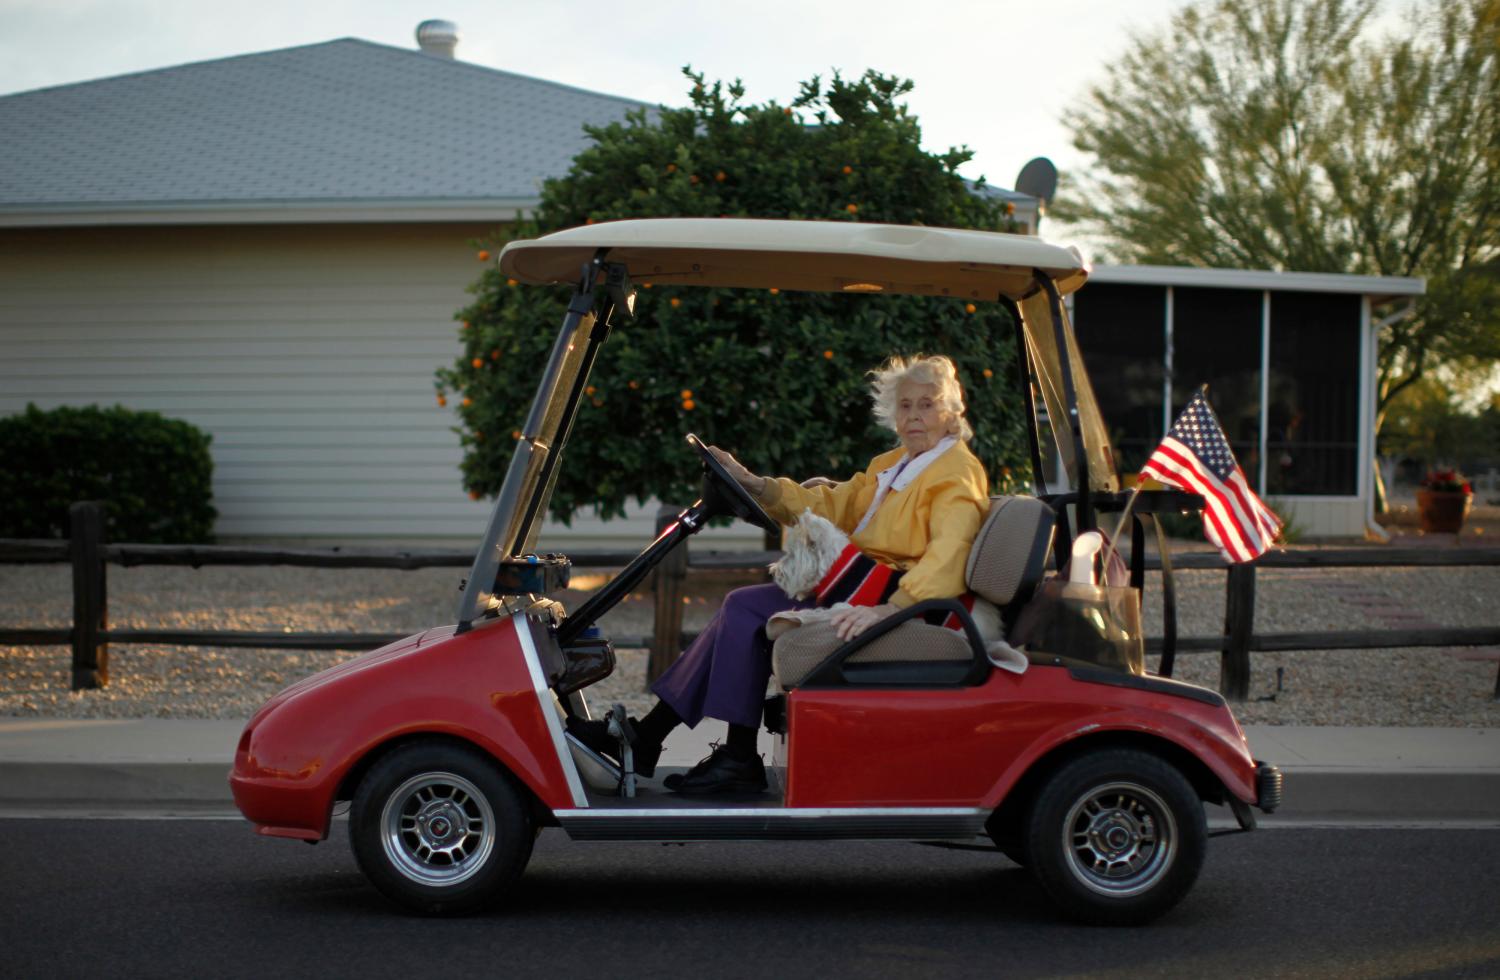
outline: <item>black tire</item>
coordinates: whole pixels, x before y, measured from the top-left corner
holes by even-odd
[[[1021,842],[1017,841],[995,845],[1010,861],[1023,868],[1030,867],[1030,858]]]
[[[1030,866],[1030,858],[1026,851],[1025,830],[1024,826],[1025,812],[1016,813],[1012,806],[1008,805],[992,815],[986,827],[986,831],[996,849],[1015,864],[1023,868]]]
[[[375,887],[394,902],[425,914],[460,914],[488,903],[519,878],[529,859],[535,837],[532,817],[523,794],[495,761],[476,748],[448,743],[418,742],[399,747],[375,763],[359,784],[350,811],[350,841],[358,866]]]
[[[1177,768],[1156,755],[1130,748],[1093,751],[1064,765],[1044,783],[1029,812],[1024,838],[1032,872],[1046,892],[1068,915],[1092,924],[1130,925],[1148,922],[1174,906],[1192,888],[1202,868],[1208,834],[1203,806],[1191,784]]]

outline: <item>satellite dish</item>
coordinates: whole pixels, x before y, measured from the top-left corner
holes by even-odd
[[[1050,160],[1044,157],[1039,157],[1031,160],[1024,165],[1017,177],[1014,189],[1018,192],[1039,199],[1044,205],[1052,200],[1056,190],[1058,176],[1056,168]]]

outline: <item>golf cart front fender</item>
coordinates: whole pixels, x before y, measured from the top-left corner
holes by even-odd
[[[438,629],[370,653],[304,681],[271,701],[251,720],[241,736],[230,781],[237,806],[262,834],[309,839],[326,838],[334,800],[351,795],[364,768],[386,748],[419,737],[459,738],[487,752],[548,808],[572,806],[573,798],[538,691],[538,680],[514,618],[493,620],[463,634]]]

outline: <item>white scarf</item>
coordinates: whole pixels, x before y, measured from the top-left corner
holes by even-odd
[[[873,518],[877,510],[889,492],[903,490],[940,456],[958,442],[957,437],[950,435],[938,442],[933,448],[913,458],[908,452],[897,463],[878,474],[876,493],[866,512],[851,534],[856,535],[863,531]]]

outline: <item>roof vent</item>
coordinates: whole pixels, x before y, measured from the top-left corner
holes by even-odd
[[[422,21],[416,28],[416,39],[422,52],[431,55],[451,59],[455,59],[455,50],[459,39],[458,26],[450,21],[438,19]]]

